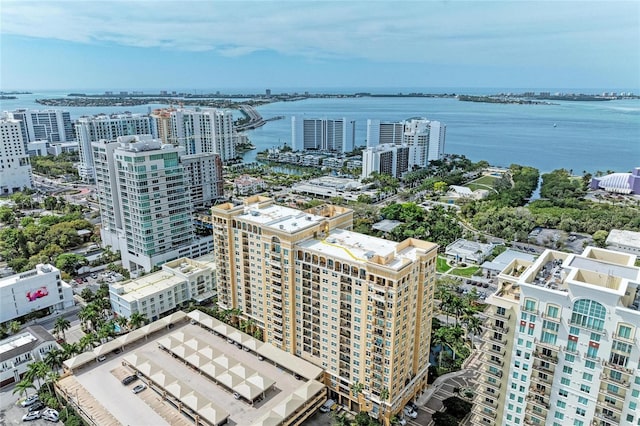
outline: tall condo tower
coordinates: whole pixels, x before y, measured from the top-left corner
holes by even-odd
[[[298,116],[292,117],[292,147],[294,151],[314,150],[327,151],[341,153],[347,153],[353,151],[355,142],[355,121],[349,120],[345,118],[337,119],[311,119]]]
[[[164,142],[183,147],[186,155],[211,154],[218,154],[223,163],[236,158],[236,154],[234,138],[235,134],[233,123],[233,116],[231,112],[217,109],[204,109],[198,110],[178,109],[170,112],[170,127],[165,129],[166,138]],[[158,124],[163,122],[158,119]]]
[[[242,317],[253,322],[262,329],[265,341],[324,368],[330,397],[354,410],[368,411],[371,416],[387,421],[402,410],[407,401],[426,388],[437,252],[437,244],[411,239],[398,243],[353,232],[353,210],[328,204],[304,211],[276,205],[271,198],[255,196],[245,199],[242,205],[227,203],[212,207],[213,234],[216,250],[216,272],[219,307],[240,309]]]
[[[584,426],[637,425],[640,418],[640,291],[640,268],[634,265],[636,256],[588,246],[581,255],[547,250],[533,262],[514,259],[498,276],[499,290],[487,299],[489,305],[483,338],[482,363],[472,418],[473,425],[580,425]]]
[[[12,112],[8,113],[10,117],[20,121],[22,136],[25,143],[47,140],[49,142],[62,142],[71,141],[75,139],[73,128],[69,112],[60,110],[33,110],[19,109]]]
[[[3,117],[0,120],[0,195],[8,195],[26,188],[32,188],[32,180],[31,167],[29,159],[22,136],[21,123],[19,120]]]
[[[79,118],[76,124],[76,134],[79,147],[80,160],[79,171],[80,176],[84,181],[94,182],[96,178],[94,167],[94,160],[92,152],[92,143],[102,140],[112,141],[120,136],[149,134],[155,135],[152,128],[150,117],[142,114],[122,114],[104,115],[105,114],[88,117],[83,117]]]
[[[120,251],[124,267],[132,272],[147,271],[167,261],[191,255],[190,248],[194,241],[191,214],[192,210],[185,170],[180,161],[180,148],[164,144],[148,135],[119,136],[116,141],[101,141],[92,143],[95,161],[97,193],[100,203],[102,221],[101,236],[104,245]]]

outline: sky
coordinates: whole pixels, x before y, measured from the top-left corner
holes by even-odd
[[[547,89],[560,88],[590,88],[640,91],[640,1],[426,1],[330,1],[288,0],[247,2],[146,0],[134,1],[1,0],[0,5],[0,90],[140,89],[195,90],[241,88],[292,88],[308,90],[327,88],[449,88],[478,87]]]

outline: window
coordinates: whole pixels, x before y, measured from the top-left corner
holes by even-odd
[[[589,360],[585,361],[585,367],[592,370],[595,369],[596,363],[594,361],[590,361]]]
[[[553,318],[558,318],[559,309],[555,306],[550,305],[548,306],[547,307],[547,316]]]
[[[606,310],[604,306],[598,302],[587,299],[583,299],[574,303],[573,310],[570,322],[573,324],[594,330],[601,331],[604,329],[604,320],[606,316]]]
[[[535,300],[527,299],[526,301],[525,299],[524,310],[530,312],[535,312],[536,310],[536,302]]]
[[[565,361],[572,363],[575,362],[575,356],[571,354],[565,354]]]
[[[560,396],[567,397],[568,395],[568,391],[565,389],[560,389],[558,393]]]
[[[629,339],[631,338],[631,334],[632,328],[628,326],[623,325],[619,325],[618,330],[618,334],[617,332],[618,337]]]
[[[573,352],[577,352],[577,342],[573,341],[568,341],[567,344],[567,351]]]
[[[581,396],[578,397],[578,402],[583,405],[588,405],[588,399]]]
[[[554,416],[557,420],[558,419],[562,420],[564,418],[564,414],[560,412],[556,411]]]
[[[576,414],[584,417],[586,414],[586,410],[582,408],[577,408],[576,410]]]
[[[590,386],[589,386],[582,384],[580,387],[580,389],[581,391],[586,393],[590,393]]]
[[[561,378],[561,384],[563,385],[570,386],[571,381],[570,380],[569,378],[563,378],[565,377]]]
[[[563,368],[563,373],[568,374],[572,374],[572,370],[573,370],[571,367],[565,366]]]
[[[557,401],[557,407],[562,408],[566,408],[566,402],[562,401],[558,400],[560,401]]]
[[[588,373],[583,373],[583,380],[591,382],[593,378],[593,375]]]

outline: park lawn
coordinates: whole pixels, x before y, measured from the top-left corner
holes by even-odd
[[[447,272],[452,267],[447,264],[447,259],[443,257],[439,256],[437,258],[437,272],[442,273]]]
[[[470,277],[474,275],[480,268],[479,266],[468,266],[470,267],[462,268],[456,268],[449,272],[452,276],[453,275],[465,277]]]
[[[470,184],[475,184],[486,185],[492,187],[493,187],[494,183],[498,178],[499,177],[489,175],[485,175],[470,182]],[[467,186],[469,185],[464,185]]]

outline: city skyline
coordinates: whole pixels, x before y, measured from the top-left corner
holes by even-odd
[[[632,90],[640,88],[640,53],[636,47],[640,36],[640,3],[575,1],[559,2],[393,2],[384,1],[366,2],[237,2],[201,1],[152,3],[148,1],[84,3],[71,1],[23,2],[3,1],[0,30],[2,90],[98,88],[129,89],[193,89],[255,87],[271,88],[386,87],[443,87],[626,88]]]

